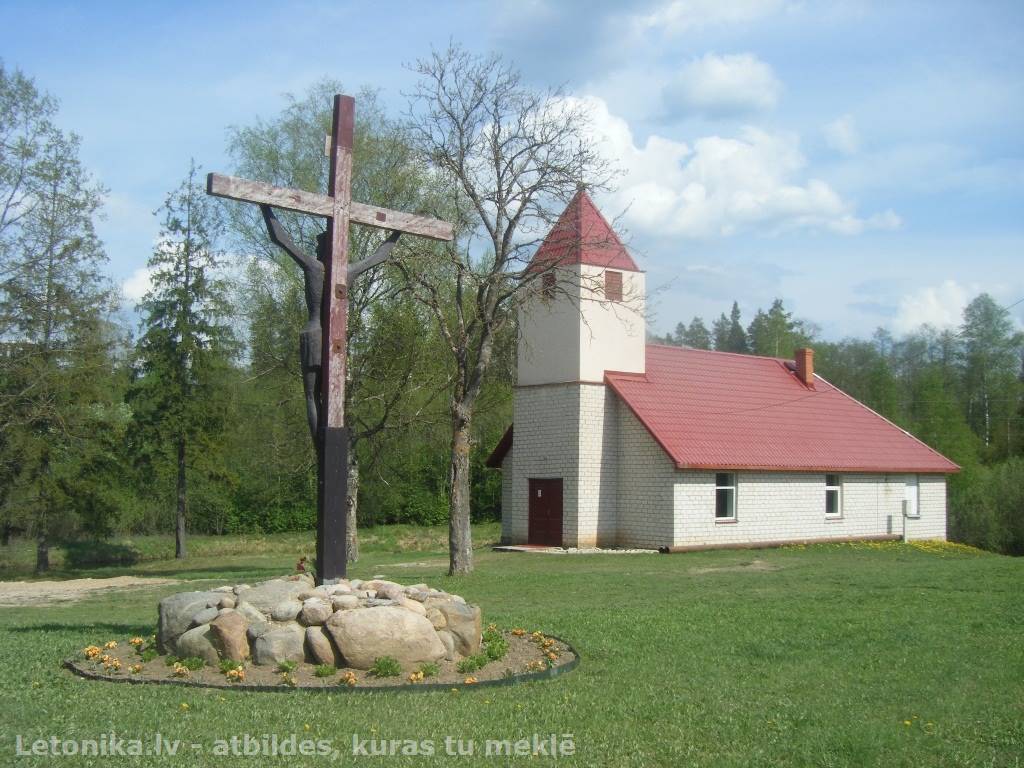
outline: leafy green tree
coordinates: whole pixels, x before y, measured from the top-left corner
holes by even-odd
[[[194,162],[180,187],[169,195],[162,207],[163,219],[159,242],[148,262],[152,286],[141,303],[144,331],[137,348],[137,377],[130,394],[140,458],[146,461],[154,479],[163,479],[169,463],[173,468],[175,507],[176,558],[186,557],[186,526],[189,515],[189,478],[197,477],[208,486],[207,506],[223,506],[225,493],[216,491],[228,478],[223,465],[223,442],[227,421],[231,359],[235,349],[219,242],[223,222],[216,202],[206,195]]]
[[[711,334],[705,325],[701,317],[695,315],[688,327],[678,324],[676,333],[679,343],[686,346],[696,349],[707,350],[711,348],[712,342]]]
[[[55,536],[69,536],[84,525],[98,529],[113,520],[115,511],[104,503],[102,490],[85,488],[82,482],[102,460],[103,447],[97,436],[117,428],[119,413],[111,398],[113,329],[108,320],[115,304],[112,293],[100,270],[106,258],[93,226],[102,202],[102,188],[94,182],[79,160],[80,139],[55,127],[56,104],[20,72],[0,69],[0,242],[0,338],[4,339],[0,359],[0,481],[0,505],[5,531],[24,530],[36,537],[36,571],[49,569],[49,546]]]
[[[255,478],[244,504],[267,506],[298,520],[290,511],[304,507],[311,514],[316,496],[314,454],[304,423],[297,337],[305,318],[301,274],[281,251],[268,242],[263,220],[253,206],[230,206],[231,227],[241,250],[260,258],[249,270],[238,303],[248,308],[250,378],[259,380],[259,387],[244,387],[243,396],[252,426],[239,441],[234,454],[244,463],[239,472]],[[422,331],[428,319],[387,264],[364,273],[350,286],[348,339],[349,377],[345,393],[346,420],[350,429],[348,503],[348,559],[358,558],[357,518],[362,462],[378,454],[374,441],[384,440],[390,432],[403,432],[423,416],[412,390],[437,390],[436,351],[428,348],[432,337]],[[323,136],[330,131],[332,95],[342,90],[337,82],[324,79],[300,97],[290,97],[287,107],[273,119],[231,131],[230,149],[238,174],[289,187],[317,190],[325,187],[329,166],[323,152]],[[387,118],[374,91],[362,91],[359,96],[355,130],[352,185],[354,199],[396,209],[418,210],[429,187],[425,173],[399,129]],[[297,244],[311,254],[316,252],[316,239],[324,220],[280,211],[279,218]],[[350,232],[350,262],[372,255],[385,233],[356,225]],[[251,450],[263,431],[275,435],[273,452]],[[269,488],[262,478],[276,478]]]
[[[806,324],[793,318],[791,313],[786,311],[782,299],[775,299],[767,313],[759,309],[747,331],[750,351],[754,354],[782,358],[791,358],[796,349],[810,344],[812,335],[808,330]]]
[[[989,294],[983,293],[974,299],[964,310],[964,319],[960,334],[963,340],[962,351],[963,382],[969,424],[996,456],[1007,456],[1012,448],[1013,420],[1017,415],[1022,395],[1020,378],[1022,349],[1024,337],[1015,331],[1008,311],[1000,306]]]

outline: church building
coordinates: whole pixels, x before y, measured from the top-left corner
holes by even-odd
[[[702,548],[812,541],[897,538],[944,539],[946,535],[946,475],[958,471],[957,465],[816,374],[812,349],[799,349],[792,360],[647,344],[645,320],[645,276],[585,191],[578,192],[532,259],[532,287],[521,307],[513,422],[487,461],[502,472],[502,543],[574,547]]]

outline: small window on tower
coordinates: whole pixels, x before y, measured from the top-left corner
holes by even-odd
[[[542,275],[541,295],[545,299],[551,299],[555,297],[556,277],[554,272],[547,272]]]
[[[615,302],[621,302],[623,298],[623,277],[621,272],[613,271],[605,271],[605,300]]]

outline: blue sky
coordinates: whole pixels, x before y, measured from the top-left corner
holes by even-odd
[[[787,2],[783,0],[648,0],[644,2],[440,2],[52,3],[7,1],[0,36],[0,54],[6,65],[20,68],[61,101],[60,124],[82,135],[84,162],[110,191],[102,231],[113,277],[137,296],[157,229],[152,213],[194,159],[208,170],[230,170],[224,151],[226,128],[276,114],[287,92],[300,92],[324,75],[339,79],[352,93],[365,84],[378,89],[396,115],[414,78],[403,65],[454,39],[479,52],[498,51],[518,64],[537,86],[560,84],[592,110],[596,140],[623,172],[615,192],[597,198],[606,214],[619,220],[652,288],[651,330],[662,332],[698,313],[709,321],[737,298],[747,319],[778,296],[799,316],[818,322],[827,338],[868,334],[880,324],[900,334],[922,322],[952,326],[965,302],[984,289],[1006,305],[1024,297],[1024,9],[1020,2]],[[1024,304],[1013,309],[1022,326]]]

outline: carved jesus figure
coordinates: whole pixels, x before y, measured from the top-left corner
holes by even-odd
[[[270,205],[262,204],[261,209],[270,239],[276,245],[283,249],[303,270],[305,298],[308,316],[307,322],[300,334],[300,358],[307,410],[307,420],[314,445],[319,449],[319,426],[321,395],[322,342],[321,309],[324,287],[324,254],[329,247],[326,231],[318,236],[317,258],[313,258],[300,249],[292,240],[276,217]],[[359,262],[347,266],[346,283],[350,283],[362,273],[387,260],[401,235],[400,231],[390,231],[387,238],[376,250],[373,255]]]
[[[313,258],[297,247],[286,232],[269,205],[260,205],[271,241],[285,251],[303,269],[305,298],[308,316],[307,322],[300,334],[300,360],[306,403],[308,425],[314,445],[318,445],[318,438],[322,345],[321,308],[324,284],[324,267],[319,253],[323,248],[322,241],[325,235],[318,236],[318,258]]]

